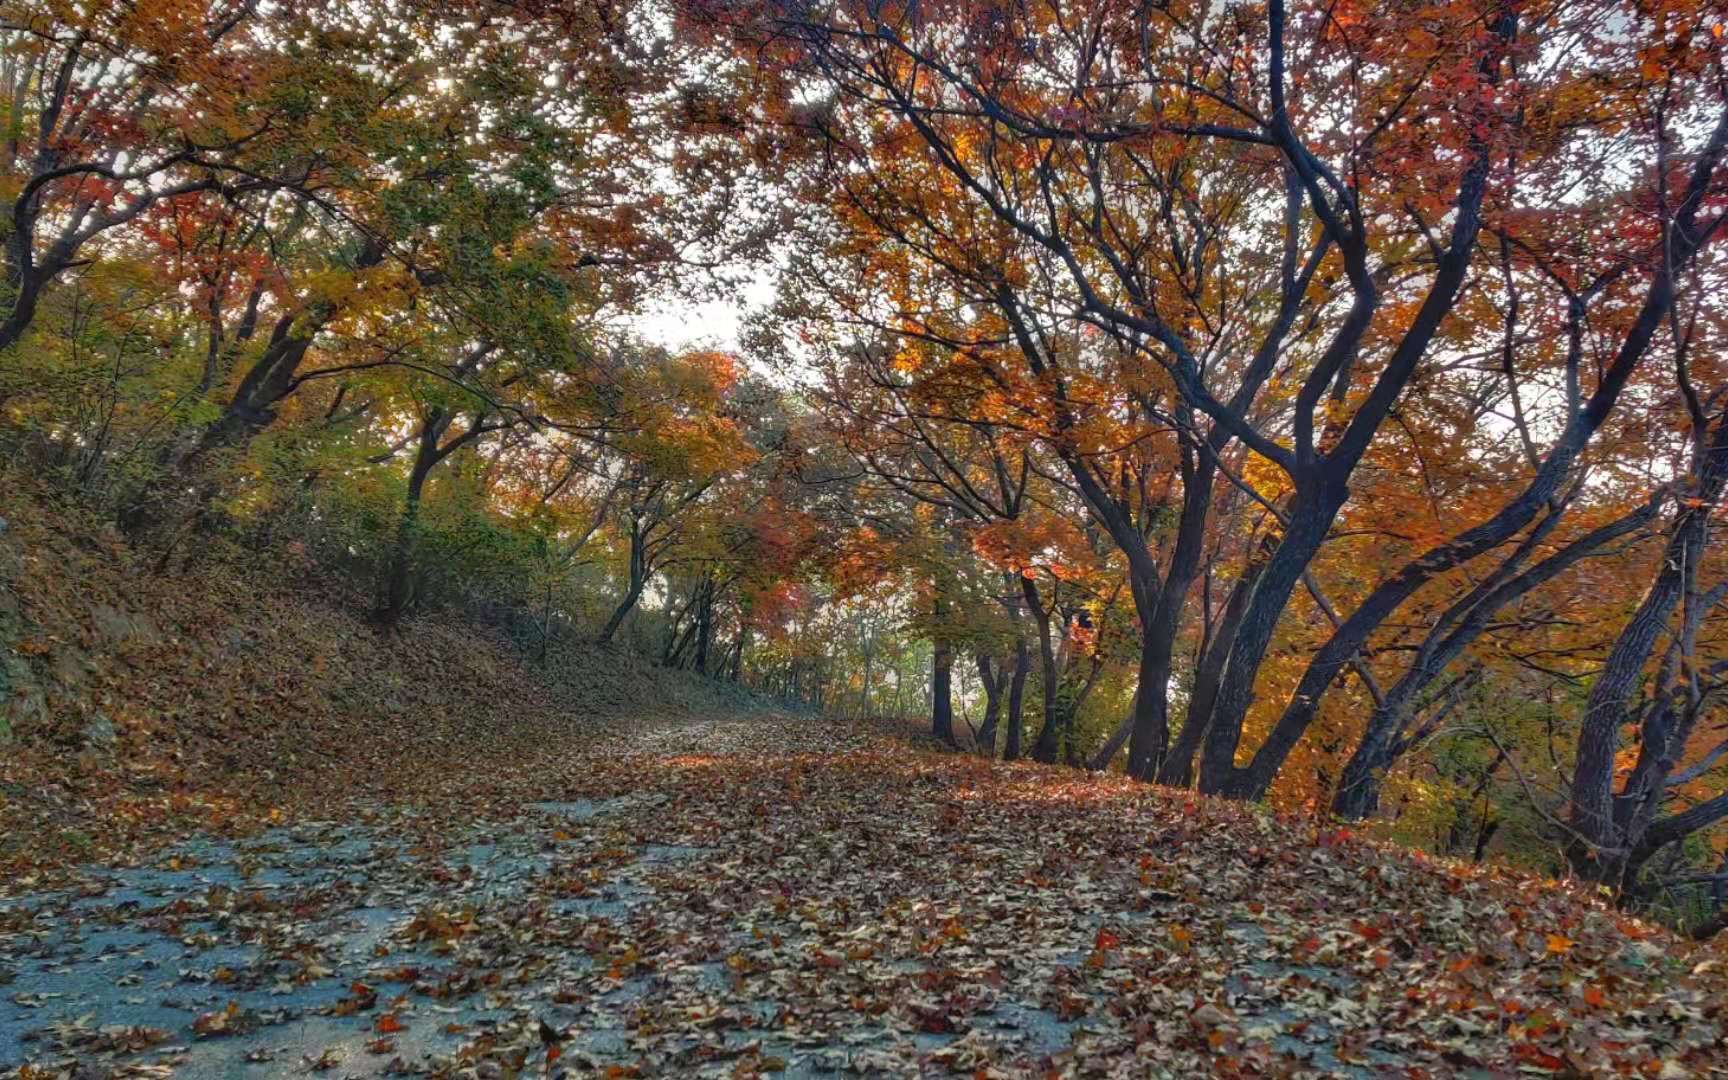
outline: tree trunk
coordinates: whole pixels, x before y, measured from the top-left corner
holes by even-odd
[[[1200,791],[1232,798],[1252,798],[1264,791],[1281,760],[1269,756],[1244,769],[1234,764],[1257,676],[1277,625],[1293,591],[1322,542],[1346,494],[1341,486],[1324,485],[1317,490],[1299,492],[1281,542],[1259,575],[1231,646],[1206,732],[1201,757]]]
[[[1224,613],[1217,629],[1200,657],[1183,725],[1158,775],[1159,782],[1170,786],[1186,788],[1193,784],[1195,757],[1201,747],[1211,716],[1224,668],[1236,633],[1258,575],[1259,565],[1254,563],[1235,583],[1227,600]]]
[[[384,594],[377,615],[378,622],[386,629],[395,630],[406,607],[410,591],[412,566],[416,545],[421,494],[419,487],[411,483],[386,572]]]
[[[683,627],[670,647],[664,651],[662,666],[667,667],[682,668],[685,654],[696,634],[697,624],[693,621]]]
[[[697,624],[694,661],[694,670],[701,675],[707,675],[709,666],[709,655],[712,646],[713,630],[713,613],[715,586],[712,576],[705,576],[702,583],[700,603],[697,614]]]
[[[412,571],[418,544],[418,520],[425,484],[432,470],[445,455],[440,453],[439,441],[452,419],[440,409],[435,407],[422,422],[415,459],[411,468],[406,499],[386,575],[382,601],[377,617],[380,624],[388,630],[395,630],[406,609],[411,592]]]
[[[1334,449],[1291,522],[1260,591],[1267,591],[1266,604],[1257,595],[1229,668],[1203,762],[1202,789],[1239,797],[1259,797],[1317,713],[1320,701],[1338,671],[1351,661],[1373,632],[1423,584],[1512,538],[1547,504],[1609,413],[1675,301],[1675,273],[1693,258],[1706,232],[1693,227],[1702,198],[1728,145],[1728,116],[1723,116],[1693,166],[1691,182],[1662,238],[1666,257],[1653,276],[1636,316],[1583,408],[1576,410],[1528,486],[1490,519],[1463,532],[1407,564],[1373,590],[1315,654],[1273,731],[1247,768],[1237,770],[1232,762],[1261,656],[1268,613],[1273,621],[1295,579],[1285,582],[1293,562],[1307,563],[1314,525],[1328,526],[1370,430]],[[1460,244],[1465,230],[1476,228],[1474,209],[1455,218],[1453,245],[1415,322],[1398,346],[1388,368],[1402,370],[1420,356],[1463,277],[1469,255]],[[1573,811],[1595,828],[1606,816],[1609,797],[1593,781],[1580,804],[1575,787]],[[1298,530],[1304,539],[1288,559],[1281,558]],[[1591,754],[1607,745],[1592,732]],[[1601,764],[1594,757],[1586,763],[1594,770]]]
[[[6,283],[13,296],[12,308],[0,326],[0,352],[9,349],[19,341],[33,323],[44,286],[63,269],[58,262],[51,259],[39,264],[35,249],[36,225],[39,209],[33,197],[26,207],[15,209],[12,223],[12,233],[7,242],[5,266]]]
[[[1141,610],[1142,640],[1127,775],[1143,781],[1158,777],[1170,750],[1169,690],[1175,642],[1190,591],[1200,570],[1216,470],[1210,455],[1198,455],[1185,442],[1182,452],[1183,505],[1169,567],[1160,587],[1155,566],[1149,559],[1130,559],[1130,570],[1137,609]]]
[[[1347,821],[1365,820],[1378,812],[1381,781],[1396,759],[1392,743],[1390,725],[1385,723],[1376,724],[1371,718],[1368,734],[1344,767],[1332,803],[1332,812]]]
[[[748,643],[749,629],[747,625],[741,625],[731,652],[728,677],[731,682],[738,683],[742,681],[743,654]]]
[[[626,618],[636,606],[645,588],[647,575],[645,544],[646,537],[638,521],[632,520],[627,587],[625,594],[607,621],[597,639],[599,644],[609,644]]]
[[[1724,416],[1700,447],[1693,468],[1693,485],[1675,523],[1652,586],[1616,640],[1586,702],[1580,731],[1568,818],[1577,839],[1568,852],[1575,872],[1589,879],[1618,884],[1654,851],[1646,851],[1646,824],[1654,815],[1655,805],[1640,807],[1623,822],[1615,813],[1613,785],[1620,729],[1628,717],[1628,705],[1656,641],[1685,596],[1696,596],[1696,572],[1708,546],[1710,515],[1728,477],[1728,418]],[[1657,700],[1647,713],[1643,731],[1652,760],[1666,755],[1672,738],[1665,701]],[[1677,759],[1676,753],[1659,778],[1636,768],[1633,775],[1649,789],[1643,801],[1660,800],[1667,774]],[[1669,688],[1658,685],[1654,692],[1665,695]]]
[[[859,711],[860,718],[866,718],[870,715],[875,653],[875,639],[873,635],[862,634],[863,666],[863,675]]]
[[[1138,718],[1140,691],[1137,687],[1124,718],[1112,734],[1087,763],[1087,767],[1093,771],[1105,771],[1129,739],[1131,734],[1136,728]]]
[[[1016,639],[1014,665],[1009,685],[1005,721],[1007,727],[1003,757],[1004,761],[1014,761],[1023,756],[1023,712],[1024,690],[1030,668],[1030,658],[1027,644],[1023,635],[1018,635]]]
[[[661,666],[670,667],[674,665],[675,659],[682,649],[687,636],[684,621],[695,601],[694,593],[691,598],[677,608],[668,622],[661,657]]]
[[[1063,754],[1063,732],[1068,724],[1068,717],[1061,693],[1061,675],[1053,662],[1047,660],[1042,666],[1042,679],[1044,694],[1044,715],[1039,725],[1039,738],[1032,743],[1032,760],[1053,767]]]
[[[1519,574],[1522,561],[1559,521],[1559,511],[1552,513],[1481,583],[1446,611],[1426,634],[1407,670],[1373,711],[1360,742],[1344,770],[1334,801],[1334,812],[1351,820],[1360,819],[1376,812],[1382,776],[1415,742],[1404,734],[1419,697],[1486,628],[1497,613],[1534,588],[1547,583],[1606,544],[1635,532],[1654,518],[1664,499],[1660,492],[1638,508],[1578,538]]]
[[[1001,709],[1003,684],[1007,673],[1001,664],[993,664],[991,657],[986,653],[979,653],[975,658],[986,699],[983,717],[977,736],[977,749],[987,757],[994,757],[997,731]]]
[[[1137,686],[1130,712],[1130,749],[1126,775],[1141,780],[1152,780],[1161,767],[1169,748],[1168,689],[1175,632],[1179,621],[1176,611],[1168,615],[1162,609],[1142,635]]]
[[[1680,595],[1683,570],[1666,559],[1657,581],[1617,639],[1586,702],[1579,738],[1568,822],[1581,841],[1569,851],[1574,872],[1591,880],[1614,882],[1630,852],[1632,837],[1619,835],[1613,811],[1614,763],[1618,753],[1621,725],[1629,718],[1628,701],[1657,637],[1667,623]],[[1688,521],[1703,519],[1703,513],[1688,514]],[[1687,521],[1676,532],[1685,532]]]
[[[4,351],[18,342],[33,321],[39,300],[39,288],[33,284],[19,290],[12,311],[4,321],[0,323],[0,351]]]
[[[552,633],[552,609],[553,585],[549,580],[546,588],[540,625],[539,641],[537,653],[537,663],[543,667],[547,662]]]
[[[299,371],[316,336],[342,312],[338,302],[326,299],[317,301],[301,311],[284,314],[276,322],[267,345],[246,372],[230,401],[176,468],[180,477],[190,477],[203,457],[212,450],[243,446],[274,421],[280,404],[300,386]],[[383,247],[368,241],[355,260],[355,269],[367,269],[383,262]],[[255,310],[248,313],[248,318],[256,318]]]
[[[1060,677],[1053,639],[1051,614],[1043,608],[1036,586],[1029,580],[1023,579],[1022,584],[1038,630],[1042,701],[1042,719],[1039,733],[1033,748],[1032,756],[1035,761],[1053,765],[1060,755],[1063,718],[1059,697]]]
[[[938,739],[951,745],[955,743],[951,689],[952,647],[947,643],[938,639],[933,649],[932,688],[932,733]]]

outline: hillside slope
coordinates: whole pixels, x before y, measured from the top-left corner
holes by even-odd
[[[194,560],[192,571],[163,572],[153,553],[138,551],[83,511],[14,489],[0,505],[0,868],[14,875],[148,842],[155,831],[266,818],[289,802],[412,797],[424,769],[458,767],[476,745],[530,746],[549,737],[564,742],[700,711],[753,709],[759,704],[741,688],[650,665],[632,653],[573,644],[555,649],[543,670],[496,629],[456,618],[414,620],[395,636],[383,636],[365,620],[366,596],[335,594],[315,583],[311,567],[270,561],[243,566],[233,553]]]

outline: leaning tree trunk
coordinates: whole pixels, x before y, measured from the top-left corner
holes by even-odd
[[[17,275],[8,273],[9,283],[15,291],[12,310],[0,324],[0,351],[10,348],[20,340],[33,321],[41,298],[42,284],[37,274]],[[28,234],[21,232],[15,233],[14,244],[21,238],[24,243],[29,243]]]
[[[1196,755],[1201,748],[1230,648],[1258,574],[1257,563],[1241,576],[1232,588],[1217,630],[1206,644],[1199,661],[1183,725],[1161,768],[1157,778],[1160,783],[1176,787],[1190,787],[1194,780]]]
[[[1301,571],[1294,563],[1309,558],[1314,523],[1307,520],[1311,502],[1329,519],[1372,430],[1362,427],[1358,439],[1342,438],[1308,500],[1299,495],[1285,539],[1271,560],[1231,657],[1203,758],[1202,789],[1240,797],[1260,797],[1317,712],[1326,690],[1384,621],[1425,583],[1504,543],[1527,525],[1548,502],[1609,413],[1674,305],[1676,274],[1694,257],[1712,230],[1695,226],[1697,214],[1728,144],[1728,115],[1723,115],[1692,165],[1689,185],[1662,231],[1663,255],[1634,318],[1604,369],[1588,402],[1574,412],[1527,487],[1489,519],[1458,534],[1405,565],[1366,596],[1313,657],[1273,729],[1247,768],[1236,769],[1232,762],[1269,626],[1265,620]],[[1451,246],[1416,319],[1396,348],[1387,369],[1408,372],[1424,350],[1463,283],[1487,169],[1485,153],[1469,167],[1470,207],[1466,207],[1462,186]],[[1589,848],[1593,829],[1611,830],[1609,797],[1603,783],[1591,778],[1582,790],[1574,786],[1572,813]],[[1593,772],[1606,745],[1592,729],[1581,751]],[[1305,537],[1289,561],[1282,557],[1293,535]],[[1501,20],[1508,37],[1515,22],[1510,12]],[[1580,332],[1574,323],[1573,351]]]
[[[1374,709],[1359,743],[1345,767],[1333,804],[1334,812],[1349,820],[1363,819],[1377,811],[1383,776],[1434,726],[1431,720],[1411,736],[1404,729],[1412,722],[1420,696],[1445,672],[1450,664],[1489,627],[1494,616],[1521,596],[1550,581],[1603,546],[1643,528],[1655,517],[1665,496],[1660,493],[1641,506],[1567,544],[1557,552],[1519,573],[1524,558],[1542,541],[1559,518],[1559,510],[1543,522],[1482,583],[1448,609],[1425,636],[1407,670]]]
[[[646,539],[639,522],[632,521],[627,588],[626,592],[604,626],[597,640],[601,644],[609,644],[626,618],[636,606],[645,588],[647,576],[646,555]]]
[[[170,466],[162,480],[166,486],[192,490],[193,505],[188,517],[196,520],[215,497],[217,486],[202,475],[207,469],[207,458],[215,452],[243,450],[251,440],[274,423],[281,405],[305,382],[300,370],[317,335],[342,313],[336,300],[320,299],[297,311],[286,312],[276,321],[267,344],[246,371],[223,411]],[[135,530],[149,529],[154,522],[149,500],[161,497],[163,486],[158,486],[134,509],[138,516],[130,525]],[[369,241],[356,258],[355,269],[362,270],[379,265],[385,256],[382,247]],[[253,336],[257,311],[249,306],[243,341]]]
[[[1728,419],[1725,415],[1699,446],[1693,466],[1693,482],[1665,547],[1655,580],[1613,645],[1587,699],[1579,735],[1568,822],[1576,839],[1568,851],[1575,874],[1615,885],[1629,878],[1654,849],[1646,840],[1655,806],[1643,807],[1644,813],[1617,816],[1613,789],[1621,726],[1628,714],[1628,706],[1656,642],[1685,596],[1696,595],[1696,574],[1709,545],[1710,516],[1728,478]],[[1665,710],[1660,703],[1648,713],[1642,731],[1656,757],[1664,756],[1673,733],[1667,729]],[[1634,776],[1649,786],[1656,801],[1678,756],[1677,747],[1657,778],[1635,769]]]
[[[1099,749],[1087,763],[1087,768],[1093,771],[1105,771],[1128,742],[1131,734],[1136,728],[1139,711],[1140,690],[1137,686],[1126,714],[1108,740]]]

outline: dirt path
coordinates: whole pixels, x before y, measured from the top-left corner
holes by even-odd
[[[77,886],[0,898],[0,1070],[37,1070],[22,1075],[275,1076],[295,1072],[361,1076],[488,1067],[490,1053],[522,1032],[521,1002],[531,1001],[536,1045],[541,1017],[577,1031],[558,1047],[570,1068],[635,1060],[622,1033],[627,1013],[646,997],[643,976],[601,970],[581,939],[629,925],[655,897],[647,878],[678,862],[710,852],[642,839],[665,794],[526,800],[503,814],[489,780],[586,761],[611,778],[632,764],[645,771],[693,750],[732,756],[803,741],[803,723],[768,717],[653,718],[574,733],[566,747],[541,746],[543,759],[476,762],[480,815],[355,800],[356,811],[337,820],[304,819],[239,838],[193,835],[139,866],[86,868]],[[531,923],[546,933],[497,952],[487,936]],[[431,790],[456,802],[463,778],[427,777]],[[585,1009],[569,1009],[576,985],[602,983]],[[530,965],[518,951],[538,951]]]
[[[1351,840],[1311,838],[1269,816],[1056,772],[911,752],[863,731],[836,735],[810,719],[727,718],[638,724],[628,736],[511,748],[512,759],[476,759],[462,776],[435,776],[414,808],[355,799],[340,821],[298,820],[245,837],[193,836],[138,867],[89,868],[80,887],[0,900],[0,1067],[29,1076],[734,1075],[1248,1075],[1494,1075],[1521,1064],[1588,1071],[1615,1063],[1613,1045],[1689,1077],[1728,1060],[1712,986],[1680,977],[1701,961],[1625,935],[1611,917],[1552,891],[1513,895],[1508,886],[1402,860]],[[1618,1009],[1586,991],[1606,985]]]

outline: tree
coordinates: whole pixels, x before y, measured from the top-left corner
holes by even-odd
[[[1499,4],[1335,10],[1271,4],[1255,9],[1044,4],[1015,10],[844,5],[817,13],[770,4],[708,21],[764,50],[776,77],[827,88],[821,108],[785,112],[823,151],[796,158],[828,204],[858,277],[902,278],[909,262],[963,306],[934,309],[898,302],[887,317],[994,359],[1006,393],[1032,382],[1044,440],[1125,556],[1144,632],[1134,772],[1149,776],[1165,753],[1166,641],[1174,639],[1216,506],[1216,479],[1246,487],[1280,519],[1272,544],[1235,577],[1244,590],[1215,682],[1183,726],[1202,735],[1201,790],[1245,798],[1265,794],[1341,674],[1356,667],[1372,635],[1426,585],[1455,585],[1457,572],[1526,535],[1568,480],[1651,351],[1651,336],[1674,301],[1676,277],[1719,226],[1698,209],[1721,188],[1722,96],[1712,77],[1721,46],[1701,21],[1670,42],[1662,14],[1559,4],[1530,14]],[[1569,317],[1614,329],[1614,354],[1596,371],[1555,358],[1573,410],[1529,476],[1483,519],[1450,530],[1343,611],[1289,695],[1249,760],[1237,760],[1273,642],[1351,508],[1352,492],[1422,386],[1445,377],[1444,357],[1501,345],[1502,328],[1471,317],[1484,259],[1504,238],[1520,289],[1535,281],[1568,296]],[[1172,556],[1158,564],[1112,486],[1097,426],[1110,420],[1126,445],[1143,421],[1180,439],[1181,499]]]
[[[1710,695],[1718,690],[1724,664],[1701,657],[1699,636],[1705,622],[1728,593],[1728,584],[1703,585],[1701,575],[1709,560],[1711,522],[1728,479],[1728,414],[1705,417],[1701,397],[1684,385],[1696,413],[1687,471],[1677,487],[1681,493],[1650,585],[1614,640],[1584,702],[1567,816],[1572,867],[1584,876],[1636,891],[1639,871],[1658,850],[1728,817],[1728,794],[1717,794],[1664,814],[1684,783],[1704,775],[1728,748],[1727,744],[1708,750],[1693,767],[1679,771]],[[1617,791],[1621,730],[1630,723],[1636,729],[1638,750]],[[1669,639],[1653,678],[1646,678],[1646,669],[1660,636]],[[1683,382],[1690,378],[1685,364],[1678,369]]]
[[[624,455],[616,511],[625,546],[626,570],[623,594],[598,636],[602,644],[610,641],[640,600],[649,580],[698,527],[697,518],[716,486],[758,459],[735,419],[727,414],[726,403],[738,384],[732,358],[720,354],[702,353],[684,357],[649,354],[647,366],[621,368],[615,414],[629,418],[630,433],[616,440]]]
[[[354,84],[329,81],[332,55],[348,51],[315,35],[312,50],[290,49],[288,43],[305,38],[325,4],[265,9],[250,3],[221,4],[158,18],[151,5],[105,2],[76,5],[10,3],[0,6],[0,30],[7,42],[0,74],[9,106],[4,161],[12,192],[4,260],[7,293],[0,349],[13,347],[32,325],[45,294],[64,274],[87,261],[89,246],[153,213],[198,213],[214,201],[243,202],[261,193],[287,193],[317,202],[324,176],[354,162],[328,112],[306,109],[295,87],[314,80],[346,93]],[[343,99],[342,108],[376,105]]]

